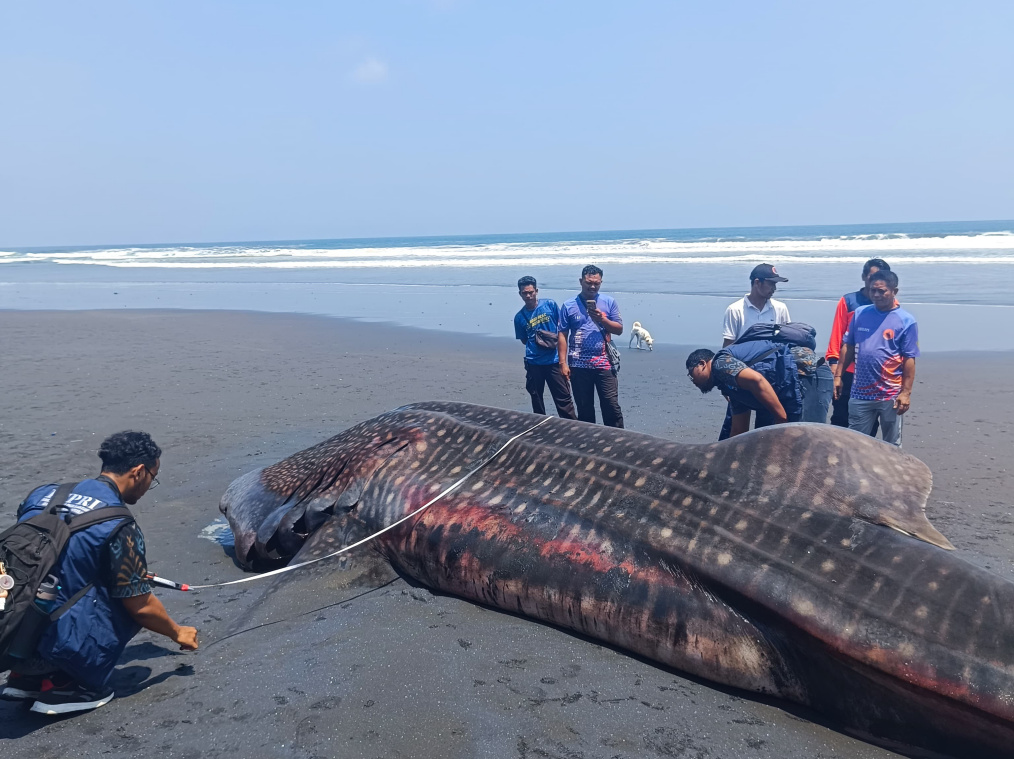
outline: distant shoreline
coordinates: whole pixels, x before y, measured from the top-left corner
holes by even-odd
[[[155,282],[136,281],[98,282],[42,282],[0,283],[0,313],[43,310],[72,311],[114,310],[231,311],[323,316],[430,330],[445,333],[513,338],[512,317],[521,306],[513,281],[500,286],[474,286],[299,282]],[[657,344],[704,346],[720,346],[722,319],[726,306],[745,292],[745,287],[736,295],[690,295],[613,290],[628,328],[636,319],[649,329]],[[909,303],[902,298],[902,305],[916,316],[920,326],[920,342],[923,353],[966,351],[1002,352],[1014,350],[1014,307],[1003,305]],[[811,324],[817,329],[818,351],[824,353],[837,299],[794,298],[779,294],[789,307],[793,319]],[[540,296],[561,302],[573,296],[576,290],[540,285]],[[629,335],[618,340],[622,351],[629,340]]]

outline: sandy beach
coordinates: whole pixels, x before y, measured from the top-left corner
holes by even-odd
[[[178,620],[199,627],[202,650],[184,655],[156,635],[141,633],[128,648],[113,681],[118,697],[103,709],[59,721],[31,714],[19,705],[0,702],[0,748],[19,757],[97,756],[245,757],[547,757],[870,758],[896,755],[850,737],[797,708],[707,684],[551,627],[430,592],[398,578],[378,588],[332,586],[322,581],[282,584],[266,599],[264,582],[190,594],[158,592]],[[143,429],[163,447],[160,485],[134,509],[146,537],[150,569],[185,583],[221,582],[244,576],[219,545],[198,535],[218,517],[218,499],[236,475],[279,460],[386,410],[420,400],[449,399],[529,411],[520,343],[505,339],[407,329],[320,317],[240,311],[0,311],[0,524],[8,526],[22,497],[39,484],[97,475],[97,444],[120,429]],[[1014,388],[1008,377],[1014,356],[1005,352],[929,353],[919,360],[912,409],[905,422],[905,450],[927,462],[935,477],[927,514],[965,558],[1014,581],[1010,456],[1014,427]],[[628,427],[667,439],[696,442],[715,440],[725,410],[717,392],[703,397],[686,379],[684,360],[691,347],[659,345],[652,353],[624,350],[619,395]]]

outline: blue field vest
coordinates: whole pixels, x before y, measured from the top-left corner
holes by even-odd
[[[872,301],[864,294],[863,290],[859,290],[845,295],[843,297],[846,303],[848,313],[854,312],[858,307],[866,305],[872,305]]]
[[[718,353],[727,352],[763,376],[771,385],[779,399],[790,421],[800,418],[802,411],[802,397],[799,385],[797,366],[789,344],[763,340],[733,344],[722,349]],[[764,406],[749,391],[739,388],[734,379],[729,383],[723,382],[716,378],[716,386],[729,399],[733,406],[733,413],[742,413],[744,409],[765,410]]]
[[[41,639],[36,652],[42,659],[59,667],[77,681],[92,688],[98,688],[105,684],[129,641],[140,631],[141,627],[131,618],[120,600],[111,597],[105,585],[106,544],[115,531],[124,523],[124,519],[113,519],[89,527],[71,536],[64,553],[53,573],[59,577],[60,585],[57,603],[62,604],[92,581],[96,584],[65,613],[49,626]],[[109,506],[123,506],[115,486],[104,479],[89,479],[76,485],[67,499],[68,512],[76,515]],[[43,511],[58,487],[50,483],[31,492],[19,509],[18,520],[22,521]]]

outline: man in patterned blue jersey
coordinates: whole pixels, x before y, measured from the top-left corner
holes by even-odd
[[[874,424],[879,421],[883,442],[901,446],[903,416],[910,408],[915,375],[915,360],[920,354],[918,340],[918,326],[914,317],[899,307],[896,298],[898,291],[898,278],[895,272],[882,270],[870,275],[866,289],[873,304],[859,307],[855,311],[844,338],[844,353],[835,371],[835,394],[840,396],[843,379],[842,375],[854,360],[856,368],[849,401],[849,428],[872,436]]]
[[[579,280],[581,288],[579,295],[566,301],[560,309],[560,352],[561,372],[571,380],[579,420],[592,423],[596,421],[594,395],[598,394],[604,425],[620,428],[625,427],[618,397],[618,375],[612,368],[607,352],[606,341],[623,333],[623,323],[617,303],[611,296],[599,292],[604,272],[595,265],[586,265]]]
[[[197,649],[197,629],[175,623],[151,590],[147,575],[143,533],[132,519],[109,519],[73,533],[53,572],[60,584],[56,602],[61,605],[92,584],[82,597],[45,630],[33,656],[14,667],[0,695],[3,699],[32,701],[31,711],[56,715],[93,709],[108,703],[115,695],[106,683],[128,642],[142,627],[169,637],[184,650]],[[98,454],[103,463],[99,477],[82,481],[73,487],[59,510],[71,517],[111,506],[133,505],[150,489],[157,486],[161,451],[147,433],[126,431],[112,435],[101,444]],[[59,486],[51,484],[33,490],[18,509],[19,522],[47,509]]]

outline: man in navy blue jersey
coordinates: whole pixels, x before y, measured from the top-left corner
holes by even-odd
[[[515,335],[525,346],[526,389],[530,395],[534,413],[545,415],[544,390],[547,383],[560,418],[576,419],[569,381],[561,372],[559,359],[561,340],[559,333],[559,309],[554,300],[539,300],[536,278],[526,275],[518,281],[519,294],[525,304],[514,317]]]

